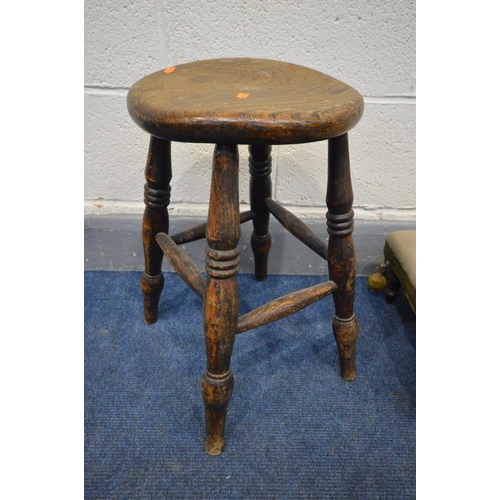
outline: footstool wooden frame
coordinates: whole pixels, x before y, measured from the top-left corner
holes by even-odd
[[[388,303],[393,303],[403,287],[409,303],[414,312],[416,313],[416,230],[398,230],[389,234],[384,245],[385,273],[387,281],[387,285],[385,289],[385,298]]]
[[[262,59],[237,58],[199,61],[168,68],[145,77],[132,86],[127,97],[128,109],[133,120],[151,136],[145,172],[143,236],[145,267],[141,282],[144,299],[144,320],[150,324],[157,321],[159,297],[164,285],[162,259],[164,255],[174,269],[203,301],[207,367],[201,381],[201,391],[205,406],[206,426],[205,450],[214,456],[222,452],[227,407],[233,390],[234,378],[229,365],[236,334],[279,320],[332,293],[334,302],[333,331],[338,346],[341,376],[345,380],[355,379],[355,349],[358,327],[353,309],[354,295],[355,260],[353,241],[353,195],[351,183],[347,132],[360,120],[363,110],[363,99],[357,91],[336,79],[314,70],[293,64]],[[266,279],[268,256],[272,241],[268,226],[271,214],[292,234],[328,262],[330,281],[284,296],[239,317],[238,281],[240,224],[251,220],[253,224],[251,243],[255,261],[255,275],[258,280]],[[328,140],[328,178],[326,190],[328,245],[294,215],[271,198],[271,151],[273,145],[305,143]],[[168,209],[172,174],[171,157],[171,141],[215,144],[208,218],[207,223],[174,235],[168,235],[169,223]],[[239,162],[238,145],[249,146],[250,188],[250,210],[239,214]],[[206,238],[206,279],[179,245]]]

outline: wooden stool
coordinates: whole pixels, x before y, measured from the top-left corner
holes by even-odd
[[[164,254],[172,266],[203,301],[207,367],[201,381],[201,390],[205,406],[206,424],[205,450],[211,455],[221,454],[223,448],[225,418],[234,383],[230,362],[235,335],[287,316],[332,293],[335,307],[333,331],[339,350],[341,375],[346,381],[355,379],[355,349],[358,327],[353,311],[355,266],[353,239],[353,195],[351,183],[347,132],[361,119],[364,102],[360,94],[348,85],[317,71],[293,64],[262,59],[238,58],[199,61],[168,68],[145,77],[134,84],[127,95],[128,110],[133,120],[151,136],[145,172],[145,211],[143,221],[145,268],[141,281],[144,298],[144,320],[150,324],[157,321],[159,297],[164,284],[161,267]],[[268,254],[271,246],[269,227],[270,213],[295,236],[328,262],[330,281],[285,296],[240,317],[238,283],[240,224],[252,219],[253,231],[251,241],[255,262],[255,275],[258,280],[266,279]],[[271,145],[304,143],[328,139],[328,181],[326,191],[328,246],[295,216],[271,198]],[[171,170],[171,141],[215,144],[208,218],[207,223],[168,237]],[[249,145],[250,187],[250,211],[239,213],[238,160],[238,144]],[[206,279],[178,245],[207,237],[206,251]]]

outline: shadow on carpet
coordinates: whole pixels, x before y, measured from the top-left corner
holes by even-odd
[[[401,500],[415,498],[415,316],[403,296],[392,305],[386,304],[382,295],[369,292],[365,278],[357,278],[355,311],[360,325],[357,347],[357,380],[347,383],[340,378],[337,349],[331,328],[333,304],[330,296],[289,317],[237,336],[231,361],[236,386],[228,409],[225,452],[214,458],[204,452],[204,411],[199,386],[205,363],[201,301],[173,272],[166,275],[158,322],[147,326],[142,319],[142,296],[139,284],[140,273],[89,271],[85,275],[85,499],[394,499]],[[270,275],[266,282],[257,282],[251,275],[239,275],[241,314],[284,294],[324,281],[324,277]]]

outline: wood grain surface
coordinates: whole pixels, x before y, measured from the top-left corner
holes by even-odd
[[[175,242],[174,240],[164,233],[158,233],[156,236],[156,240],[161,248],[172,267],[186,283],[199,297],[203,299],[206,291],[206,280],[187,253],[182,250]]]
[[[266,198],[265,203],[269,210],[278,221],[294,236],[320,256],[326,260],[328,248],[325,242],[318,236],[302,221],[295,215],[271,198]]]
[[[294,64],[264,59],[234,58],[205,60],[174,66],[167,71],[162,69],[139,80],[130,89],[127,99],[128,110],[134,121],[144,130],[154,136],[173,141],[237,144],[281,144],[302,143],[323,140],[341,135],[356,125],[363,113],[363,99],[357,91],[345,83],[318,71]]]
[[[337,286],[332,280],[319,284],[294,292],[268,303],[240,317],[238,321],[238,327],[236,333],[238,334],[246,331],[284,318],[297,312],[337,290]]]

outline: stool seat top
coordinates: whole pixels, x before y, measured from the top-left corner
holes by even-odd
[[[205,60],[183,64],[153,73],[137,81],[128,92],[127,105],[132,119],[144,130],[154,136],[173,141],[233,144],[287,144],[311,142],[332,138],[343,134],[355,126],[362,116],[364,104],[362,96],[350,86],[321,72],[295,64],[265,59],[245,58]]]

